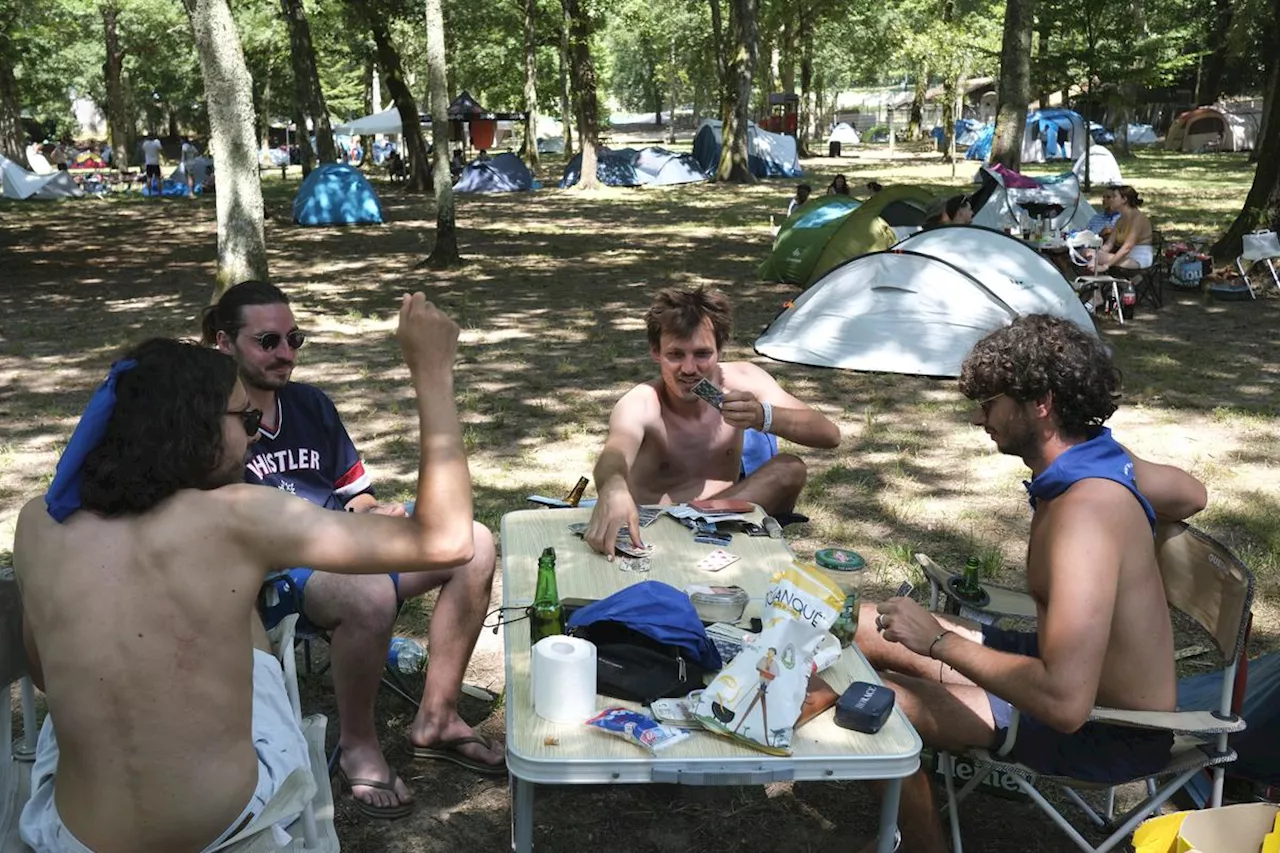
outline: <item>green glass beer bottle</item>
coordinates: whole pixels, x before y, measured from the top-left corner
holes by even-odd
[[[563,614],[556,580],[555,563],[556,558],[554,548],[546,547],[539,560],[534,602],[530,609],[531,643],[535,644],[545,637],[564,633]]]
[[[980,563],[976,557],[970,557],[966,560],[964,571],[963,590],[966,595],[973,597],[979,597],[982,591],[980,583]]]

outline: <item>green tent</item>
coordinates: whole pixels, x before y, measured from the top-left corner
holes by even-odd
[[[886,250],[923,225],[928,207],[934,196],[929,190],[907,185],[894,185],[880,191],[861,203],[847,197],[827,197],[804,205],[780,230],[771,256],[759,270],[762,280],[774,280],[807,286],[835,267],[852,258],[872,252]],[[844,203],[826,211],[834,198]],[[817,224],[800,227],[812,215]]]

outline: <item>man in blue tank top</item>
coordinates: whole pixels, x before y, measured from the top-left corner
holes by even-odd
[[[1033,511],[1027,561],[1027,587],[1039,611],[1036,632],[1012,632],[930,612],[906,597],[864,607],[856,640],[885,680],[927,745],[938,749],[999,748],[1007,743],[1013,708],[1021,713],[1009,757],[1042,772],[1106,782],[1129,779],[1165,766],[1172,741],[1170,734],[1088,722],[1095,704],[1120,709],[1170,711],[1176,702],[1172,628],[1155,555],[1153,532],[1156,516],[1181,520],[1205,507],[1205,486],[1181,469],[1148,463],[1127,452],[1102,424],[1115,412],[1120,377],[1100,339],[1071,322],[1041,314],[1021,318],[980,340],[963,363],[959,390],[975,404],[973,424],[982,427],[1001,453],[1022,457],[1032,474],[1027,486]],[[901,811],[903,849],[931,853],[947,850],[927,769],[904,781]]]
[[[340,575],[294,567],[276,582],[275,604],[262,610],[268,629],[290,612],[300,612],[303,623],[331,631],[330,655],[339,719],[339,768],[363,814],[377,818],[397,818],[409,813],[412,794],[386,761],[377,738],[374,713],[376,696],[400,602],[433,589],[440,589],[429,628],[430,663],[420,708],[409,729],[410,749],[415,758],[446,760],[482,773],[505,774],[503,747],[473,732],[457,713],[456,704],[464,673],[489,604],[496,557],[493,535],[482,525],[473,522],[474,556],[465,565],[419,574]],[[305,343],[285,294],[269,282],[247,281],[230,288],[203,316],[202,340],[233,356],[252,405],[263,412],[259,433],[246,461],[245,481],[281,490],[328,509],[405,516],[403,505],[378,502],[370,478],[332,400],[318,388],[291,380],[298,349]]]

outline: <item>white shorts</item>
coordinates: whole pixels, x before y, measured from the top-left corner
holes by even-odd
[[[1127,257],[1120,264],[1121,267],[1130,268],[1145,269],[1151,267],[1154,262],[1154,257],[1153,246],[1149,244],[1135,245]]]
[[[206,851],[213,851],[251,822],[266,806],[289,775],[300,768],[309,774],[309,757],[306,742],[289,703],[279,662],[270,653],[254,649],[252,736],[258,759],[258,785],[242,812],[220,836],[206,847]],[[62,821],[55,804],[55,782],[59,751],[51,715],[46,717],[39,736],[32,774],[32,796],[22,811],[19,827],[21,839],[37,853],[94,853],[73,836]]]

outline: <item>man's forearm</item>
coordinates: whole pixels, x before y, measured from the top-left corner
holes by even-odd
[[[430,542],[430,550],[448,561],[464,562],[472,557],[473,550],[472,531],[473,511],[469,471],[454,399],[451,370],[413,375],[420,425],[420,465],[418,478],[416,519]]]
[[[624,455],[615,449],[606,447],[599,456],[593,470],[598,495],[611,488],[629,489],[628,483],[629,467]]]
[[[933,657],[966,676],[977,685],[1060,731],[1068,732],[1076,730],[1086,721],[1095,696],[1083,696],[1061,688],[1052,678],[1044,659],[1006,652],[986,647],[954,633],[948,633],[934,645]]]
[[[812,409],[796,409],[773,407],[770,432],[802,446],[820,448],[833,448],[839,445],[841,438],[839,430],[833,423],[820,413]]]

